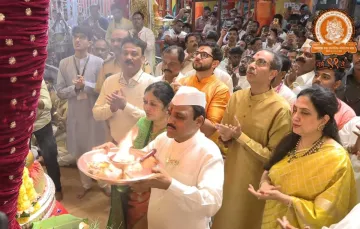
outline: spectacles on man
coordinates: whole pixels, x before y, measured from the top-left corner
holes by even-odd
[[[194,51],[194,57],[197,57],[199,54],[201,59],[205,59],[210,57],[213,58],[213,56],[212,55],[205,52],[200,52],[196,51],[195,53]]]
[[[257,59],[253,58],[250,58],[248,63],[250,64],[254,62],[255,62],[255,65],[259,67],[264,67],[268,65],[270,65],[267,61],[261,58]]]

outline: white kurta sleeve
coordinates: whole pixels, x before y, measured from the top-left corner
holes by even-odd
[[[198,178],[198,186],[188,186],[180,182],[175,179],[172,179],[172,183],[167,191],[173,193],[177,198],[178,206],[185,211],[192,212],[195,214],[203,215],[207,217],[213,217],[220,208],[222,203],[222,196],[224,177],[224,164],[221,158],[212,158],[203,165]]]
[[[96,78],[92,80],[94,81],[93,82],[89,81],[85,81],[84,92],[88,94],[89,95],[93,95],[98,96],[98,94],[95,90],[97,79],[99,75],[99,73],[103,65],[103,61],[101,60],[96,62],[96,68],[94,65],[94,68],[91,68],[92,70],[95,69],[95,74]]]
[[[57,96],[61,99],[68,99],[77,96],[75,90],[75,85],[70,85],[69,87],[66,83],[63,72],[65,67],[63,61],[61,61],[60,64],[57,78],[57,82],[55,87],[57,92]]]

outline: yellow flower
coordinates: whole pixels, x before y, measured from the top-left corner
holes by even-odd
[[[38,211],[40,208],[41,207],[39,203],[37,202],[34,206],[34,212]]]
[[[17,220],[19,224],[23,224],[29,221],[29,217],[24,217],[22,218],[18,218]]]
[[[26,210],[31,207],[31,202],[29,201],[27,201],[23,203],[23,207],[25,211]]]

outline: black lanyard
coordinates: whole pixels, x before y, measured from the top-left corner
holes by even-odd
[[[74,55],[73,57],[74,65],[75,65],[77,73],[77,75],[80,75],[80,72],[76,63],[76,60]],[[84,75],[87,65],[89,61],[89,57],[90,58],[89,56],[87,59],[81,75],[82,76],[84,77]],[[80,65],[80,60],[79,63]]]

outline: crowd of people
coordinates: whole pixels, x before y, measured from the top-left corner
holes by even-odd
[[[131,21],[122,17],[121,5],[113,4],[111,8],[113,18],[110,22],[99,14],[98,6],[91,6],[91,16],[80,25],[69,29],[58,14],[55,23],[49,27],[55,34],[55,40],[61,40],[64,33],[70,33],[75,54],[67,57],[55,55],[59,60],[58,69],[54,62],[48,62],[44,76],[34,133],[49,175],[55,183],[57,200],[62,200],[59,164],[71,164],[93,148],[109,149],[122,143],[124,139],[132,139],[133,148],[147,150],[158,149],[153,160],[161,165],[153,168],[154,176],[129,186],[111,186],[101,182],[97,183],[111,199],[111,210],[108,226],[114,228],[204,228],[222,229],[245,228],[308,228],[315,229],[324,227],[343,228],[347,225],[360,225],[353,215],[358,213],[360,200],[352,164],[360,160],[360,52],[331,57],[311,52],[313,17],[307,5],[301,5],[300,14],[293,13],[290,7],[283,15],[277,14],[271,24],[260,28],[258,22],[249,17],[243,18],[236,9],[230,11],[231,18],[222,25],[220,35],[216,12],[205,6],[203,15],[195,20],[195,31],[185,31],[188,9],[181,9],[170,29],[163,33],[164,47],[161,53],[161,63],[155,64],[155,34],[144,26],[144,14],[136,11],[131,17]],[[91,190],[92,180],[80,172],[83,191],[77,195],[81,198]],[[355,40],[360,51],[359,28],[356,23]]]

